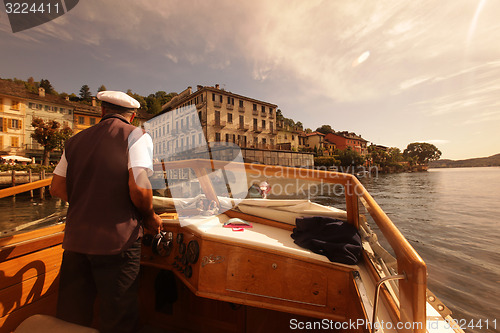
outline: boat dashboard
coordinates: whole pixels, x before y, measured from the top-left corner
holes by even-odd
[[[194,217],[180,221],[176,219],[164,219],[162,237],[148,240],[143,244],[142,265],[155,267],[171,271],[197,296],[258,307],[339,321],[346,320],[353,313],[364,313],[358,302],[350,302],[351,296],[359,299],[353,277],[359,266],[332,263],[324,256],[314,253],[295,244],[291,236],[291,230],[257,222],[259,218],[248,215],[243,216],[247,227],[234,227],[229,225],[231,212],[225,214]]]

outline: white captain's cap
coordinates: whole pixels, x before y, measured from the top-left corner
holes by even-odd
[[[97,98],[102,101],[106,102],[126,108],[133,108],[135,109],[140,108],[140,104],[137,100],[123,92],[117,91],[102,91],[97,94]]]

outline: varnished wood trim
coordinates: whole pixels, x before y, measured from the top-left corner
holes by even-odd
[[[0,238],[0,248],[9,245],[19,243],[30,240],[64,231],[65,228],[65,224],[58,224],[52,226],[46,227],[39,229],[18,234],[10,236]]]
[[[44,236],[37,238],[32,241],[27,241],[11,245],[0,247],[0,262],[12,259],[16,257],[36,251],[56,245],[61,244],[65,235],[62,231],[55,234]]]
[[[57,292],[59,270],[53,270],[44,274],[28,279],[4,289],[0,290],[0,298],[3,302],[0,302],[0,313],[6,315],[11,313],[40,299],[48,294]]]
[[[195,295],[221,301],[229,302],[256,307],[296,314],[315,318],[326,319],[337,321],[344,322],[349,319],[345,316],[323,312],[305,309],[303,308],[276,304],[260,301],[245,299],[237,297],[226,296],[212,293],[204,292],[196,292]]]
[[[266,247],[251,244],[243,243],[236,243],[232,241],[204,234],[200,234],[196,233],[196,235],[204,241],[209,241],[221,244],[229,245],[234,247],[243,248],[260,251],[260,252],[273,254],[301,261],[307,263],[311,263],[346,272],[350,272],[357,269],[357,265],[348,265],[339,263],[323,261],[307,257],[297,254]]]
[[[0,272],[2,272],[4,276],[0,280],[0,290],[21,282],[24,280],[40,275],[45,274],[50,271],[55,270],[59,271],[63,252],[61,245],[53,247],[2,262],[0,264]]]

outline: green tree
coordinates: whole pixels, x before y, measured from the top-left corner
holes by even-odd
[[[106,91],[108,89],[104,86],[106,85],[101,85],[98,89],[97,91],[98,93],[102,91]]]
[[[40,82],[39,87],[41,87],[45,89],[45,93],[48,94],[55,94],[55,92],[49,80],[41,79]]]
[[[350,166],[354,166],[352,167],[363,165],[365,161],[365,158],[355,151],[351,149],[348,149],[344,150],[340,150],[335,153],[335,155],[338,155],[340,162],[341,165],[345,167]]]
[[[90,102],[92,97],[89,86],[85,84],[85,85],[82,86],[79,92],[79,93],[81,100],[85,101]]]
[[[330,133],[334,133],[334,131],[330,125],[322,125],[322,126],[317,128],[316,131],[326,135],[326,134]]]
[[[44,147],[43,158],[43,165],[48,166],[49,162],[50,154],[54,149],[62,149],[66,140],[72,135],[73,131],[68,127],[60,128],[61,127],[60,123],[54,120],[49,120],[45,121],[41,118],[34,117],[31,124],[34,128],[34,131],[31,135],[31,137]]]
[[[161,107],[162,105],[160,100],[156,98],[154,94],[150,94],[149,96],[145,98],[146,103],[147,107],[147,112],[151,114],[157,114],[161,111]]]
[[[404,158],[410,162],[410,164],[416,163],[417,164],[426,164],[430,161],[438,160],[442,153],[437,147],[432,144],[428,143],[421,143],[417,142],[415,143],[410,143],[404,151],[403,154]]]

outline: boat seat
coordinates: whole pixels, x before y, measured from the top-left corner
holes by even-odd
[[[57,318],[50,316],[46,315],[36,314],[24,320],[13,333],[65,333],[69,332],[74,333],[98,333],[98,330],[91,328],[82,326],[67,322]]]

